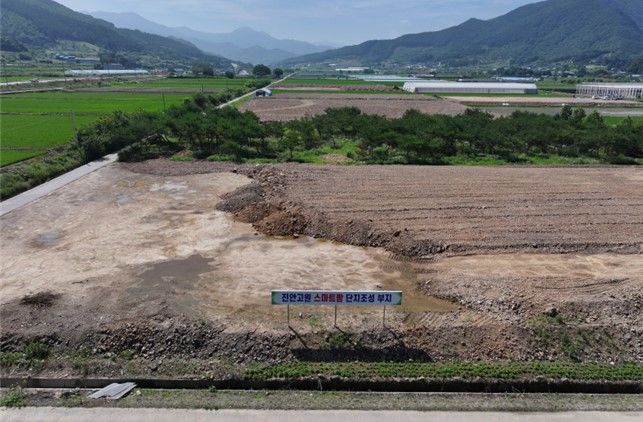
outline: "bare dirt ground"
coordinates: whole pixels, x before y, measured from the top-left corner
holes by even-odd
[[[401,117],[406,111],[413,109],[430,114],[437,114],[454,115],[462,113],[466,110],[465,106],[453,101],[442,100],[431,97],[387,94],[350,94],[288,93],[270,97],[255,98],[241,106],[242,111],[249,110],[254,112],[264,121],[286,121],[323,113],[327,108],[356,107],[365,113],[383,115],[389,117]]]
[[[301,204],[309,221],[301,233],[336,239],[347,243],[371,246],[385,246],[390,250],[406,256],[421,256],[438,252],[460,253],[474,251],[522,250],[556,252],[622,252],[640,253],[643,239],[643,171],[636,168],[602,167],[587,168],[374,166],[328,166],[282,165],[277,173],[266,173],[268,192],[279,200]],[[269,232],[279,234],[291,232],[294,228],[281,226],[276,222],[258,222]],[[315,218],[333,223],[316,227]]]
[[[573,359],[606,361],[643,360],[643,271],[641,222],[643,173],[637,168],[509,168],[258,166],[157,160],[141,163],[106,167],[22,209],[1,218],[2,232],[0,279],[0,350],[19,350],[27,339],[37,338],[59,349],[87,348],[97,353],[129,351],[145,359],[180,357],[249,361],[389,359]],[[339,326],[352,340],[345,344],[333,343],[332,309],[292,307],[292,331],[285,326],[285,308],[270,306],[270,290],[283,288],[318,289],[403,289],[404,306],[387,311],[387,328],[381,327],[381,309],[341,308]]]

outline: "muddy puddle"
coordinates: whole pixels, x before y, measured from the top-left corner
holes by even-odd
[[[199,254],[195,254],[183,259],[176,259],[157,263],[150,266],[150,268],[137,275],[141,280],[140,288],[145,289],[153,289],[162,287],[163,284],[173,283],[188,286],[197,281],[201,274],[211,271],[210,260]]]

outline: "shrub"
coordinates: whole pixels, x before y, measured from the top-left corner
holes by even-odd
[[[21,387],[17,386],[12,386],[7,390],[5,394],[0,401],[0,407],[17,408],[23,407],[27,406],[27,402],[26,397]]]
[[[50,354],[50,350],[48,346],[36,340],[35,340],[26,344],[24,352],[25,359],[30,360],[44,360],[48,358]]]

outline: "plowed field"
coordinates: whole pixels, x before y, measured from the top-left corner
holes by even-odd
[[[307,214],[321,214],[320,221],[330,221],[326,228],[311,223],[306,228],[325,236],[330,232],[350,243],[391,246],[394,251],[413,256],[436,252],[502,251],[523,249],[562,252],[595,251],[617,251],[640,252],[643,239],[643,171],[632,168],[603,167],[581,168],[367,166],[316,166],[286,165],[280,167],[283,187],[274,195],[305,206]]]
[[[465,111],[467,107],[454,101],[442,100],[430,97],[401,95],[371,94],[327,94],[303,93],[292,94],[288,93],[266,98],[256,98],[243,105],[240,109],[253,111],[264,121],[287,121],[323,113],[327,108],[358,107],[363,113],[382,115],[389,117],[401,117],[406,111],[413,109],[430,114],[439,114],[452,115],[459,114]]]

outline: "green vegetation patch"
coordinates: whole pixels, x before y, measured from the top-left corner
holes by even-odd
[[[28,401],[24,392],[20,386],[14,386],[9,388],[0,399],[0,407],[15,408],[19,408],[24,407],[28,405]]]
[[[246,370],[245,377],[256,380],[264,380],[276,378],[296,378],[320,376],[334,376],[353,379],[403,378],[410,379],[422,378],[435,379],[448,379],[456,377],[466,379],[477,378],[499,380],[533,379],[537,377],[552,379],[627,381],[643,381],[643,365],[639,363],[629,363],[614,365],[595,363],[539,362],[465,362],[419,363],[410,362],[400,363],[365,363],[357,362],[345,363],[337,362],[327,363],[297,362],[250,369]]]
[[[12,148],[29,148],[45,150],[54,147],[67,143],[72,139],[73,135],[74,120],[70,114],[32,115],[17,114],[15,115],[0,115],[1,135],[1,146],[3,154]],[[80,115],[75,117],[75,123],[76,127],[81,127],[91,123],[96,120],[96,116]]]
[[[73,111],[78,115],[85,114],[103,114],[115,111],[136,111],[140,110],[153,111],[161,111],[165,108],[162,94],[98,92],[46,92],[44,93],[27,93],[2,96],[0,103],[2,113],[20,113],[24,114],[45,113],[63,113],[68,114]],[[190,94],[165,94],[165,107],[178,104],[186,99],[190,98]]]
[[[385,81],[381,82],[377,81],[367,81],[359,79],[349,79],[327,78],[303,78],[291,77],[282,82],[283,85],[366,85],[364,86],[373,85],[377,85],[396,86],[401,87],[405,83],[401,82],[393,82]]]
[[[299,89],[294,88],[290,89],[276,89],[272,91],[274,95],[281,94],[291,94],[295,93],[304,94],[342,94],[365,95],[371,94],[372,95],[392,94],[405,95],[414,95],[406,91],[400,90],[395,91],[385,90],[351,90],[325,89],[321,88],[317,89]]]
[[[25,394],[30,406],[94,407],[143,408],[235,409],[300,409],[335,410],[339,409],[374,410],[457,411],[513,411],[517,412],[538,411],[548,412],[569,410],[578,411],[643,411],[643,401],[635,394],[545,394],[535,393],[525,394],[515,393],[505,394],[463,393],[459,394],[445,393],[416,393],[309,391],[288,390],[278,391],[254,391],[209,389],[195,390],[137,389],[119,400],[93,400],[86,397],[89,392],[73,391],[62,394],[50,391],[26,389]]]
[[[182,77],[170,77],[170,78],[147,80],[139,82],[124,82],[112,84],[113,86],[132,87],[144,87],[165,89],[169,91],[173,89],[184,88],[197,90],[204,89],[217,89],[215,90],[244,88],[257,82],[256,79],[241,78],[209,77],[194,78]]]
[[[35,157],[45,153],[45,150],[32,150],[24,151],[4,150],[0,149],[0,167],[11,164],[15,163]]]

